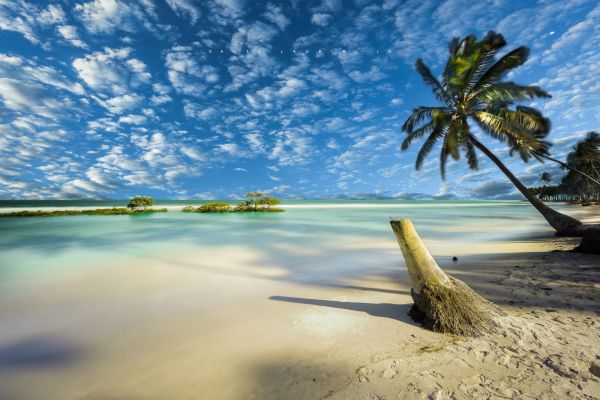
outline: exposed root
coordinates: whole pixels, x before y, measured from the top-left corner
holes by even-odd
[[[481,297],[462,281],[449,276],[450,282],[444,284],[436,283],[426,283],[420,294],[410,291],[415,303],[409,314],[414,320],[421,323],[424,327],[440,333],[448,333],[466,336],[477,336],[496,331],[500,326],[499,317],[505,315],[499,307]]]

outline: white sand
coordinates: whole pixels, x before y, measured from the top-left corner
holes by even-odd
[[[443,261],[444,268],[508,310],[510,327],[505,336],[464,339],[428,332],[405,316],[412,302],[400,252],[393,243],[372,243],[365,237],[360,245],[381,248],[383,264],[372,259],[375,273],[341,283],[286,279],[289,271],[264,259],[260,253],[232,246],[192,255],[174,251],[159,258],[140,258],[136,265],[125,264],[97,265],[92,259],[85,268],[67,269],[41,280],[32,276],[13,292],[0,294],[0,399],[16,399],[384,399],[464,399],[503,398],[518,399],[599,398],[600,380],[587,371],[592,363],[600,361],[600,327],[598,298],[600,293],[600,256],[548,252],[550,248],[572,248],[576,239],[535,240],[448,248],[441,243],[430,243],[434,255],[459,254],[459,262]],[[336,254],[323,255],[322,265],[315,265],[316,278],[320,269],[336,262]],[[387,257],[397,253],[398,264],[390,264]],[[28,349],[32,363],[23,360],[23,349]],[[369,259],[355,261],[369,269]],[[297,248],[298,254],[317,250]]]

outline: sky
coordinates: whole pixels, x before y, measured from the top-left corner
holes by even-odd
[[[307,1],[209,0],[114,0],[44,1],[0,0],[0,199],[121,199],[144,194],[160,199],[233,199],[255,189],[288,199],[519,199],[511,183],[480,153],[480,170],[469,170],[464,159],[449,162],[445,182],[440,177],[438,152],[434,150],[419,172],[413,168],[420,141],[404,152],[399,148],[404,135],[399,129],[414,106],[439,104],[413,68],[420,56],[439,77],[447,56],[447,45],[452,37],[474,34],[480,37],[492,29],[505,35],[508,50],[524,45],[531,48],[530,60],[507,78],[519,83],[539,85],[553,97],[529,102],[552,120],[552,154],[561,159],[589,130],[600,130],[600,2],[589,0],[536,1],[324,0]],[[541,172],[549,171],[557,182],[562,172],[554,165],[510,157],[505,145],[474,131],[527,185],[535,185]]]

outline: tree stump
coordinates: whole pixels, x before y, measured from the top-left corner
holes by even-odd
[[[504,315],[499,307],[483,298],[463,282],[448,275],[440,268],[423,243],[410,220],[406,219],[389,221],[393,230],[405,260],[412,286],[411,293],[414,303],[409,313],[414,320],[421,323],[424,327],[440,333],[448,333],[466,336],[476,336],[495,331],[500,326],[498,318]]]
[[[574,252],[578,252],[590,254],[600,254],[600,228],[593,228],[587,230],[584,234],[580,243],[580,245],[573,249]]]

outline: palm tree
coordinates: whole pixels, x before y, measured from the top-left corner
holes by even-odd
[[[566,168],[572,169],[577,168],[595,175],[600,178],[600,172],[598,168],[600,168],[600,135],[596,132],[589,132],[584,140],[580,141],[573,147],[573,151],[567,155]],[[583,172],[580,172],[585,176],[590,178],[591,180],[600,185],[600,182],[593,179],[587,174]]]
[[[416,69],[423,79],[432,89],[442,106],[415,108],[401,128],[407,134],[401,149],[406,150],[415,139],[427,137],[417,156],[415,168],[420,169],[425,158],[431,151],[436,143],[441,140],[440,166],[442,178],[445,179],[445,168],[448,157],[459,160],[461,149],[465,154],[470,169],[478,169],[476,147],[496,165],[543,216],[558,234],[567,234],[582,223],[578,220],[553,210],[527,189],[523,184],[502,162],[494,153],[480,142],[470,128],[468,121],[474,121],[481,130],[496,139],[509,144],[511,153],[517,151],[525,161],[537,156],[531,150],[547,155],[551,144],[544,140],[550,129],[550,122],[536,109],[524,106],[511,107],[520,100],[551,97],[537,86],[525,86],[503,80],[507,73],[526,62],[530,50],[525,47],[519,47],[509,52],[496,61],[496,53],[506,45],[504,36],[490,31],[480,42],[473,34],[461,40],[454,38],[449,45],[450,55],[442,75],[442,82],[438,81],[420,58],[416,63]]]
[[[549,151],[549,147],[540,149],[526,148],[522,147],[518,149],[511,148],[511,154],[516,151],[518,151],[526,162],[529,160],[522,155],[529,154],[542,162],[546,159],[554,162],[560,165],[562,169],[567,169],[585,178],[596,185],[600,185],[600,174],[594,167],[593,169],[596,176],[595,178],[588,173],[585,172],[583,167],[576,163],[567,161],[568,162],[563,162],[550,156]],[[595,144],[596,151],[598,154],[598,143],[600,143],[600,135],[595,132],[589,132],[585,141],[577,145],[583,146],[578,151],[578,158],[593,158],[593,149]],[[600,163],[600,159],[595,161]]]
[[[543,183],[547,184],[551,182],[552,178],[551,174],[547,172],[542,172],[544,173],[540,174],[539,181],[543,182]]]

